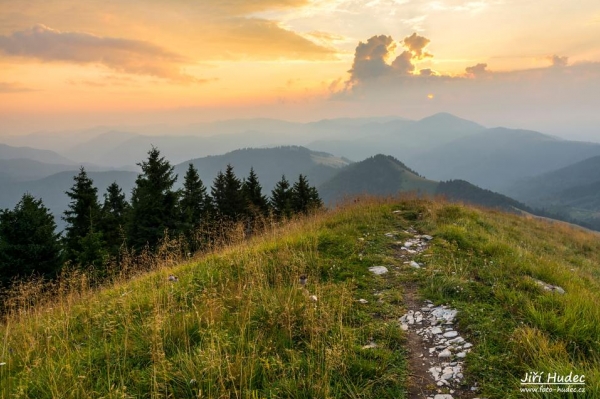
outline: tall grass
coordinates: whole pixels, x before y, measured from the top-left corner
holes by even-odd
[[[18,287],[7,300],[8,313],[0,325],[0,385],[1,398],[400,398],[406,394],[406,342],[396,320],[404,312],[402,292],[407,282],[417,283],[423,297],[459,308],[458,329],[475,346],[466,359],[466,388],[478,382],[480,397],[495,398],[600,398],[600,242],[598,235],[547,222],[499,212],[416,198],[377,200],[365,198],[331,212],[311,215],[282,225],[266,224],[262,233],[249,236],[247,226],[229,227],[209,243],[211,250],[190,259],[180,245],[171,241],[155,254],[125,260],[126,267],[100,286],[87,271],[73,270],[60,277],[51,288],[32,280]],[[521,393],[519,381],[529,371],[586,375],[585,393],[568,394]],[[416,259],[427,264],[423,270],[412,269],[395,256],[393,241],[408,237],[404,230],[412,226],[435,237],[429,250]],[[373,277],[366,269],[374,265],[389,265],[392,272],[384,277]],[[543,291],[534,280],[540,280],[565,288],[566,295]],[[305,289],[297,281],[302,273],[309,277]],[[180,277],[176,284],[167,280],[169,273]],[[386,232],[395,232],[396,239],[386,238]],[[378,347],[362,349],[370,341]],[[357,303],[358,298],[368,299],[368,304]]]
[[[224,230],[222,237],[213,239],[211,245],[219,250],[183,261],[177,243],[167,242],[156,254],[145,253],[132,260],[124,257],[124,267],[98,290],[85,271],[76,270],[66,273],[50,287],[33,281],[19,286],[8,300],[8,311],[0,331],[0,394],[7,398],[64,398],[97,397],[115,398],[210,397],[262,398],[269,397],[397,397],[403,390],[403,356],[397,349],[402,336],[394,330],[387,330],[354,322],[367,314],[355,302],[356,283],[351,279],[336,278],[335,264],[344,264],[346,253],[321,250],[321,237],[339,237],[337,233],[368,225],[377,225],[384,210],[372,204],[357,220],[349,209],[330,215],[317,214],[279,226],[271,226],[262,233],[244,241],[246,228]],[[352,253],[359,244],[355,233],[332,245],[342,245]],[[379,329],[380,347],[371,351],[363,350],[362,345]],[[298,278],[302,273],[310,276],[306,288],[299,286]],[[172,282],[166,278],[175,273],[180,281]]]

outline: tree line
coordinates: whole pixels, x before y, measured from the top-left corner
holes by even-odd
[[[74,184],[66,193],[70,201],[63,218],[67,226],[62,234],[57,233],[54,218],[42,201],[26,193],[13,209],[0,210],[0,284],[5,284],[14,278],[25,277],[35,274],[50,278],[56,275],[65,264],[83,267],[91,266],[100,269],[110,262],[118,262],[123,249],[136,251],[153,250],[167,237],[181,237],[190,253],[200,250],[207,235],[198,235],[198,231],[211,225],[242,222],[251,230],[254,222],[271,218],[282,220],[322,207],[322,202],[315,187],[310,185],[306,177],[301,174],[293,185],[283,176],[273,189],[270,198],[264,195],[259,179],[252,168],[246,179],[237,178],[231,165],[219,172],[209,190],[202,181],[195,167],[189,163],[181,189],[175,191],[174,186],[177,179],[172,165],[153,147],[148,153],[148,159],[138,164],[142,171],[137,177],[129,202],[116,182],[110,185],[100,202],[97,189],[83,167],[74,178]]]

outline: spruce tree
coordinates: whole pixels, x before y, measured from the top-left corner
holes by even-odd
[[[118,259],[121,247],[125,241],[125,231],[128,214],[130,210],[130,204],[125,200],[125,195],[115,181],[107,188],[107,192],[104,195],[104,201],[101,212],[101,217],[99,225],[100,230],[107,249],[110,256]]]
[[[291,193],[290,185],[284,175],[283,175],[281,180],[277,183],[271,193],[271,198],[270,200],[273,211],[276,217],[281,218],[288,218],[292,215],[293,211],[291,197],[292,191]]]
[[[218,219],[222,217],[222,210],[225,206],[225,177],[221,170],[219,171],[213,182],[211,189],[211,194],[212,202],[214,209],[215,215]]]
[[[262,193],[262,187],[253,168],[251,168],[248,178],[242,183],[242,189],[247,205],[249,212],[253,217],[260,216],[266,217],[269,212],[269,206],[268,199]]]
[[[89,254],[90,248],[84,248],[85,243],[91,241],[83,239],[89,234],[97,235],[93,241],[102,240],[99,234],[98,225],[101,211],[96,188],[82,166],[78,175],[74,176],[74,184],[70,191],[65,192],[71,200],[66,211],[65,210],[63,218],[67,223],[64,240],[66,251],[66,259],[78,265],[87,266],[91,258],[95,258]],[[98,265],[102,262],[103,252],[97,251],[97,258],[93,259],[93,264]],[[85,251],[89,252],[85,259],[80,259],[80,255]]]
[[[166,230],[171,234],[177,233],[178,223],[177,207],[178,195],[172,188],[177,178],[173,173],[174,169],[167,160],[160,156],[158,148],[153,147],[148,153],[148,160],[138,164],[143,172],[137,177],[135,186],[132,192],[131,209],[128,225],[128,242],[136,249],[140,249],[148,245],[151,249],[155,249],[160,240],[164,238]]]
[[[5,283],[16,277],[26,277],[34,274],[38,274],[48,277],[52,277],[57,274],[62,266],[61,246],[59,236],[55,231],[56,225],[53,217],[49,210],[43,204],[41,200],[35,198],[29,194],[25,194],[13,210],[0,211],[0,281]]]
[[[291,196],[292,208],[295,213],[308,213],[309,211],[322,206],[322,202],[315,187],[310,186],[306,177],[300,174],[297,182],[293,186],[291,190]]]
[[[242,189],[242,182],[235,176],[232,165],[228,164],[225,173],[219,172],[213,184],[212,193],[214,203],[217,213],[223,218],[236,221],[240,220],[246,215],[247,211],[246,203]]]
[[[194,234],[202,224],[209,219],[211,211],[211,203],[210,198],[207,193],[207,190],[199,176],[198,172],[194,166],[190,162],[184,180],[184,186],[180,193],[180,202],[179,207],[181,214],[181,230],[188,239],[192,251],[197,250],[197,244],[193,238]]]

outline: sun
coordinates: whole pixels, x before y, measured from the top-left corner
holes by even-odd
[[[435,97],[434,94],[429,94],[428,93],[427,98],[431,100],[432,99]]]

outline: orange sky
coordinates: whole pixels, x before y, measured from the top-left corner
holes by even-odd
[[[0,127],[17,133],[38,127],[31,120],[52,121],[50,128],[67,128],[73,125],[96,124],[109,114],[120,115],[196,107],[223,111],[198,113],[198,118],[249,116],[270,116],[284,105],[287,119],[312,120],[317,117],[352,115],[357,109],[356,101],[366,101],[353,86],[370,91],[381,74],[351,75],[357,45],[377,35],[390,36],[394,42],[385,49],[385,62],[390,68],[396,57],[408,50],[410,75],[430,69],[439,76],[477,78],[477,74],[468,74],[465,69],[480,64],[498,76],[509,77],[511,71],[543,69],[553,66],[569,67],[583,62],[596,63],[600,60],[600,3],[596,0],[569,1],[559,0],[479,0],[475,1],[363,0],[205,0],[196,2],[183,0],[129,0],[125,2],[100,0],[0,0]],[[413,34],[428,44],[420,50],[433,56],[420,57],[403,40]],[[393,108],[381,108],[371,100],[362,104],[365,114],[395,113]],[[412,89],[420,98],[435,101],[440,97],[428,98],[411,84]],[[428,113],[430,106],[425,103],[416,113]],[[122,122],[136,123],[141,121],[122,117]],[[176,122],[165,112],[165,122]],[[324,112],[323,104],[327,105],[331,113]],[[373,62],[367,68],[378,67]]]

